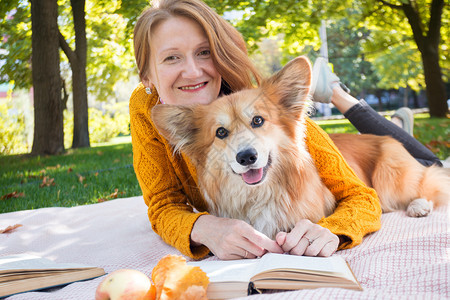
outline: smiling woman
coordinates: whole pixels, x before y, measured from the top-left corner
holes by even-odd
[[[315,256],[329,256],[339,248],[351,247],[360,243],[364,235],[379,228],[381,211],[375,192],[358,181],[324,132],[316,125],[308,127],[309,145],[314,161],[329,161],[324,168],[317,167],[321,178],[342,206],[334,214],[322,219],[320,224],[305,220],[296,220],[298,225],[290,232],[279,232],[270,238],[245,222],[245,216],[239,220],[209,215],[214,211],[206,200],[208,196],[200,193],[197,176],[209,176],[208,180],[220,190],[223,184],[223,178],[211,176],[215,173],[199,174],[199,168],[183,153],[174,153],[174,149],[157,129],[151,112],[152,108],[163,107],[176,104],[181,113],[160,118],[159,123],[169,123],[196,137],[194,146],[186,136],[181,136],[180,145],[206,150],[216,144],[226,147],[227,137],[232,130],[226,114],[218,115],[217,122],[211,116],[217,110],[208,110],[207,106],[200,105],[202,112],[194,114],[192,104],[214,104],[217,97],[250,88],[260,84],[260,76],[248,57],[244,40],[238,31],[200,0],[162,0],[143,12],[136,24],[134,38],[135,56],[142,83],[135,89],[130,99],[130,115],[133,152],[133,165],[148,208],[148,215],[153,229],[164,241],[180,250],[183,254],[197,259],[205,256],[210,252],[223,259],[255,258],[268,252]],[[269,150],[255,157],[248,149],[239,149],[242,163],[233,161],[232,171],[243,176],[224,176],[225,180],[243,180],[257,189],[266,181],[265,173],[272,160]],[[270,123],[266,115],[259,112],[257,107],[249,116],[248,126],[258,131]],[[210,151],[197,159],[201,161],[219,160],[218,151]],[[237,101],[228,113],[239,106],[246,112],[249,106]],[[303,78],[293,78],[293,83],[303,80],[309,86],[309,77],[302,73]],[[285,87],[281,86],[270,93],[284,94]],[[249,92],[249,101],[256,99],[254,90]],[[354,216],[349,222],[342,222],[344,216]],[[349,195],[345,190],[360,191],[354,195]],[[360,207],[370,202],[371,210]],[[244,166],[254,160],[252,169]]]
[[[155,87],[161,97],[161,102],[169,104],[191,104],[195,103],[206,104],[217,98],[219,94],[221,85],[221,77],[214,66],[208,40],[202,28],[194,21],[188,18],[182,17],[174,17],[156,24],[152,33],[151,54],[149,73],[143,80],[144,85],[150,87]]]

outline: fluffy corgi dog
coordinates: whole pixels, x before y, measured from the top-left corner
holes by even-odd
[[[305,57],[298,57],[290,62],[280,71],[264,82],[259,88],[244,90],[218,99],[207,105],[176,106],[172,105],[156,105],[152,110],[152,119],[159,132],[173,145],[175,150],[184,152],[196,167],[199,187],[208,205],[210,213],[217,216],[244,220],[261,232],[272,238],[280,231],[289,232],[300,219],[308,219],[314,222],[332,213],[336,206],[336,199],[323,183],[305,144],[307,103],[311,77],[311,65]],[[433,205],[446,201],[450,198],[450,178],[441,167],[423,167],[406,151],[400,143],[391,138],[368,135],[341,134],[331,136],[346,160],[360,178],[370,187],[374,187],[380,198],[382,209],[386,212],[399,209],[406,209],[409,216],[424,216],[431,212]]]

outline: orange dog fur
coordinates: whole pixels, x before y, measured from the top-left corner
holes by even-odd
[[[244,220],[261,232],[272,238],[280,231],[289,232],[300,219],[308,219],[314,222],[332,213],[336,206],[336,199],[323,183],[305,144],[306,118],[308,107],[307,103],[311,77],[311,65],[305,57],[298,57],[290,62],[280,71],[262,83],[261,87],[242,91],[222,97],[207,105],[176,106],[172,105],[157,105],[152,110],[152,119],[159,132],[173,145],[175,150],[184,152],[196,167],[199,186],[212,214],[217,216]],[[450,197],[450,178],[444,169],[437,167],[426,168],[419,163],[393,138],[370,135],[339,134],[330,136],[360,179],[377,191],[384,212],[405,208],[409,216],[424,216],[431,212],[433,205],[447,201]]]

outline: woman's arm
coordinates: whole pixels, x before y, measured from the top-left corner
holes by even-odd
[[[157,100],[157,95],[146,95],[143,85],[139,85],[133,93],[130,99],[130,117],[133,151],[133,163],[136,175],[143,193],[144,200],[148,206],[148,214],[153,230],[167,243],[173,246],[187,256],[198,259],[208,254],[209,250],[204,246],[191,246],[190,235],[193,226],[199,216],[206,213],[194,213],[192,207],[188,203],[187,198],[182,184],[189,185],[181,180],[190,180],[189,175],[180,180],[175,172],[186,173],[181,168],[180,163],[169,158],[166,147],[159,136],[150,119],[150,109]]]
[[[355,173],[346,162],[341,154],[328,135],[316,124],[308,118],[306,119],[307,129],[307,133],[306,140],[309,151],[315,163],[323,182],[336,198],[338,204],[333,214],[320,220],[318,224],[328,229],[342,240],[339,249],[351,248],[361,243],[364,236],[369,233],[376,231],[381,227],[381,208],[379,199],[374,189],[368,187],[359,179]]]

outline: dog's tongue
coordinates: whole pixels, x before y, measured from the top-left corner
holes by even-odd
[[[242,177],[244,181],[248,184],[253,184],[258,182],[262,179],[263,173],[263,168],[259,168],[261,169],[252,169],[242,174]]]

